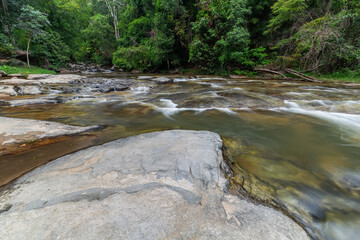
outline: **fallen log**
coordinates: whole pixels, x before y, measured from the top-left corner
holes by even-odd
[[[303,73],[301,73],[292,69],[285,69],[285,72],[296,76],[301,78],[307,81],[314,82],[323,82],[314,77],[307,75]]]
[[[279,75],[286,79],[287,77],[282,73],[281,72],[269,69],[257,68],[254,69],[255,71],[266,72],[274,74]]]

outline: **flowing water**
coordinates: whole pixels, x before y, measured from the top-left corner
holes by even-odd
[[[360,87],[329,84],[316,84],[276,80],[245,80],[206,76],[200,77],[176,76],[174,83],[151,85],[145,80],[138,80],[140,85],[127,91],[104,94],[96,94],[90,98],[80,98],[61,104],[32,105],[17,107],[0,107],[2,116],[47,120],[76,125],[103,125],[103,129],[59,142],[29,150],[17,155],[0,157],[0,163],[3,173],[24,164],[36,166],[46,161],[79,149],[117,139],[146,132],[173,129],[184,129],[207,130],[219,133],[224,140],[227,156],[235,173],[231,181],[241,186],[241,190],[260,201],[276,206],[285,211],[301,224],[314,239],[360,239]],[[110,76],[112,77],[137,79],[135,75]]]

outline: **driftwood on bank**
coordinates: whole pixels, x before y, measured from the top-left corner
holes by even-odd
[[[292,69],[285,69],[281,71],[269,69],[261,68],[256,68],[253,70],[261,72],[265,72],[274,74],[279,75],[283,78],[286,79],[288,79],[288,77],[286,77],[284,73],[288,73],[298,77],[302,80],[313,82],[322,82],[316,78],[305,74],[294,70]]]
[[[266,72],[274,74],[279,75],[284,78],[286,79],[287,77],[282,73],[281,72],[269,69],[257,68],[254,69],[255,71]]]
[[[321,82],[321,81],[314,77],[307,75],[303,73],[301,73],[292,69],[285,69],[285,73],[286,72],[290,74],[294,75],[303,79],[307,81],[314,82]]]

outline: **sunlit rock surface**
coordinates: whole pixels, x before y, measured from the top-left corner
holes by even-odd
[[[270,208],[254,204],[227,193],[227,182],[222,173],[220,165],[225,168],[222,155],[222,142],[218,134],[205,131],[183,131],[176,130],[150,133],[119,140],[78,152],[58,159],[33,171],[19,179],[2,191],[0,198],[0,231],[4,239],[267,239],[308,239],[306,233],[295,223],[281,213]]]
[[[85,131],[92,130],[98,128],[98,126],[94,126],[84,127],[74,126],[53,122],[47,121],[43,121],[28,119],[23,119],[4,117],[0,117],[0,145],[4,146],[8,144],[20,143],[28,141],[32,141],[44,138],[55,137],[80,133]]]

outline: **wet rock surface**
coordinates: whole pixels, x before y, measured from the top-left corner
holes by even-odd
[[[4,105],[8,105],[12,107],[28,105],[47,104],[54,104],[62,102],[55,97],[41,97],[39,98],[33,98],[19,99],[4,101]]]
[[[167,77],[156,77],[158,78],[151,79],[149,79],[158,83],[169,83],[173,81],[173,80]]]
[[[44,138],[54,137],[77,134],[83,132],[100,128],[97,126],[81,127],[77,126],[73,126],[54,122],[34,120],[28,119],[23,119],[4,117],[0,117],[0,145],[4,146],[8,144],[22,143],[28,141],[32,141]]]
[[[53,75],[47,74],[31,74],[26,78],[22,78],[14,77],[10,79],[0,80],[0,96],[5,96],[38,95],[38,97],[18,99],[17,98],[2,100],[2,105],[19,106],[27,105],[44,104],[64,103],[71,100],[80,98],[84,95],[115,92],[128,90],[132,87],[136,87],[140,85],[136,80],[128,79],[115,79],[88,77],[78,75],[70,74]]]
[[[0,198],[0,229],[5,239],[138,239],[301,239],[309,239],[304,231],[295,223],[280,213],[270,208],[254,204],[227,193],[227,184],[220,167],[225,167],[222,156],[222,141],[217,134],[204,131],[166,131],[146,134],[119,140],[78,152],[58,159],[33,171],[19,179],[2,191]]]
[[[67,73],[95,73],[100,72],[104,73],[120,71],[121,70],[114,66],[111,67],[94,64],[76,63],[69,63],[67,69],[62,69],[62,72]]]

